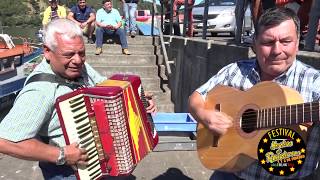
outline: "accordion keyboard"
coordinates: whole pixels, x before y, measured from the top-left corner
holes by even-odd
[[[78,166],[78,174],[81,179],[97,179],[102,176],[102,172],[100,167],[99,154],[98,156],[99,149],[97,149],[97,144],[96,140],[98,135],[96,124],[91,120],[86,108],[83,94],[78,94],[78,95],[66,100],[59,103],[60,108],[63,109],[62,118],[68,120],[64,122],[64,125],[68,135],[69,143],[71,144],[78,141],[80,147],[86,149],[88,157],[88,166]]]

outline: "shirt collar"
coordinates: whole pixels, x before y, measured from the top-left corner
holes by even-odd
[[[78,11],[85,12],[87,7],[86,5],[84,9],[82,9],[78,6],[80,5],[75,6],[77,7]]]
[[[88,83],[88,75],[87,70],[84,64],[84,68],[82,70],[82,76],[76,79],[72,80],[72,81],[85,84],[86,86]],[[51,68],[51,67],[48,61],[44,58],[45,64],[44,62],[44,66],[45,68],[47,73],[54,74],[55,74]]]
[[[292,64],[289,68],[289,69],[284,72],[275,78],[274,81],[276,81],[282,79],[286,79],[296,68],[297,64],[296,59],[295,59]],[[256,59],[253,66],[252,67],[251,72],[252,72],[251,74],[257,78],[258,78],[260,82],[261,81],[260,72],[261,70],[258,63],[257,59]]]

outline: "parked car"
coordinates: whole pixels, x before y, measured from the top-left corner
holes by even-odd
[[[151,19],[151,17],[150,10],[136,10],[135,14],[136,16],[136,20],[141,22],[145,22]]]
[[[208,18],[207,23],[207,32],[211,32],[212,36],[216,36],[219,33],[230,33],[231,36],[235,36],[236,24],[235,10],[236,6],[236,0],[209,0]],[[204,4],[205,0],[201,1],[195,8],[194,6],[193,10],[194,32],[197,33],[198,32],[202,32],[203,24],[202,22],[204,17]],[[245,20],[245,31],[249,33],[253,28],[253,26],[251,20],[251,15],[250,8],[247,8],[245,15],[244,22]]]

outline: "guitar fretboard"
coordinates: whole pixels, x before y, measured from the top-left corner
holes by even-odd
[[[244,113],[242,117],[244,123],[242,123],[242,127],[251,127],[257,129],[267,128],[279,126],[284,126],[303,123],[314,122],[319,121],[319,112],[320,114],[319,102],[311,102],[309,103],[298,104],[292,105],[284,106],[268,108],[259,110],[249,110]]]

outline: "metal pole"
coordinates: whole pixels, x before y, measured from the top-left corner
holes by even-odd
[[[184,3],[184,15],[183,30],[183,37],[187,36],[186,35],[186,31],[188,19],[188,7],[189,9],[188,4],[188,0],[185,0]]]
[[[314,51],[315,49],[315,43],[317,32],[318,34],[317,29],[319,24],[320,16],[320,11],[319,13],[320,7],[320,0],[313,0],[313,2],[309,15],[309,20],[308,24],[309,28],[305,39],[305,45],[304,49],[310,51]]]
[[[155,15],[154,11],[155,13],[154,6],[155,2],[156,4],[155,0],[153,0],[153,3],[151,11],[152,9],[152,20],[151,31],[151,35],[154,36],[154,16],[155,18],[154,13]]]
[[[204,16],[203,21],[203,30],[202,39],[206,39],[207,29],[208,12],[209,6],[209,0],[205,0]]]
[[[163,20],[164,8],[163,1],[161,4],[161,30],[163,33],[163,26],[164,28],[163,24]]]
[[[170,35],[172,35],[173,23],[173,4],[174,0],[170,0]]]
[[[236,44],[241,44],[242,40],[243,28],[243,21],[245,14],[247,4],[246,1],[248,0],[237,0],[236,3],[235,13],[236,19],[236,25],[235,36],[235,40]]]
[[[1,20],[0,22],[0,26],[1,34],[3,34],[3,28]]]

